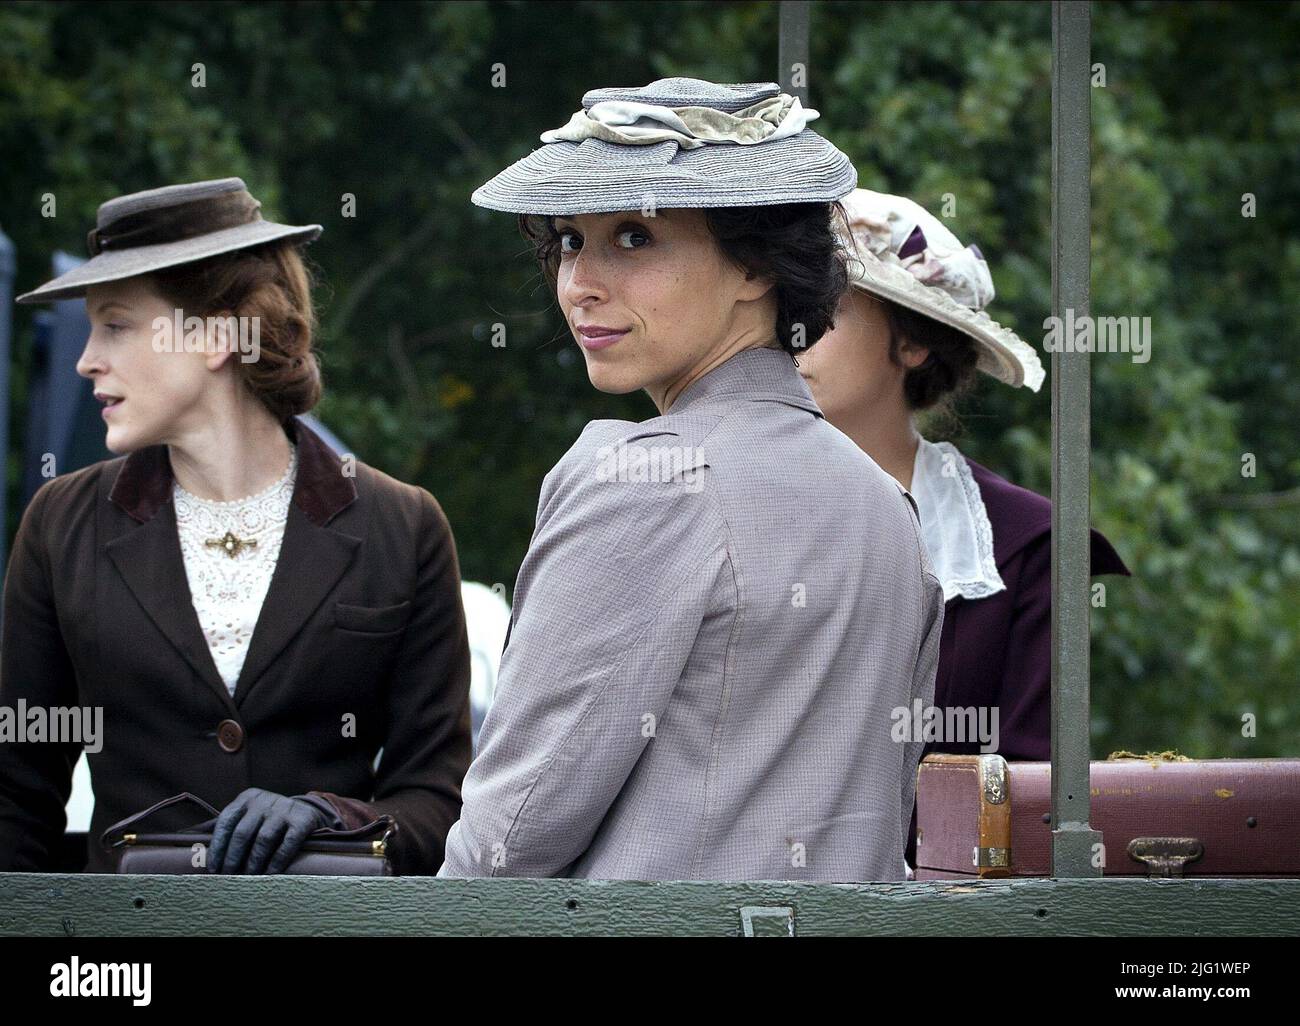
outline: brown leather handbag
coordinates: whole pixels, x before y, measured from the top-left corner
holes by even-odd
[[[101,846],[114,858],[117,874],[207,874],[206,859],[219,811],[204,800],[187,792],[166,799],[109,827],[101,836]],[[388,842],[398,828],[392,817],[385,815],[362,827],[350,830],[322,828],[312,832],[283,873],[290,875],[336,875],[395,876],[388,855]],[[192,803],[204,809],[213,818],[172,833],[143,833],[132,829],[157,811],[184,802]]]

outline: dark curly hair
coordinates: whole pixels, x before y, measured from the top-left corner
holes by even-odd
[[[847,217],[840,203],[817,202],[744,207],[702,208],[710,231],[725,256],[749,274],[773,280],[777,301],[776,336],[782,347],[794,357],[809,348],[834,326],[834,314],[848,287],[847,253],[833,226],[833,217]],[[518,218],[520,231],[532,245],[537,259],[551,287],[556,289],[560,256],[560,235],[551,216],[523,214]]]
[[[955,420],[954,405],[957,399],[971,388],[975,380],[978,355],[974,341],[963,332],[894,302],[873,297],[884,305],[888,319],[890,335],[889,350],[890,360],[901,366],[900,350],[905,341],[929,349],[928,357],[919,365],[906,371],[903,381],[904,397],[909,409],[916,411],[933,410],[942,419]]]

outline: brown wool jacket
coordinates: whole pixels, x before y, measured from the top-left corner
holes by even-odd
[[[470,759],[469,656],[455,545],[447,520],[432,495],[358,462],[353,475],[317,435],[295,419],[285,429],[298,444],[299,469],[278,562],[233,698],[218,674],[192,607],[171,498],[173,477],[165,446],[152,447],[52,479],[33,496],[16,538],[5,581],[0,659],[0,707],[102,707],[102,750],[88,755],[95,797],[88,871],[109,871],[112,865],[96,841],[107,826],[178,792],[190,791],[221,809],[249,786],[291,795],[317,793],[338,815],[335,825],[354,828],[388,812],[399,824],[390,851],[400,874],[436,873],[448,830],[460,815],[461,783]],[[0,871],[48,869],[65,824],[64,809],[81,743],[0,742]],[[182,806],[163,810],[149,829],[166,830],[193,824],[203,814]]]

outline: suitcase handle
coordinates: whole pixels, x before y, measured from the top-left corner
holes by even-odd
[[[1201,858],[1204,853],[1204,845],[1199,839],[1190,837],[1135,837],[1128,843],[1127,852],[1133,860],[1147,865],[1149,878],[1183,877],[1185,865]]]

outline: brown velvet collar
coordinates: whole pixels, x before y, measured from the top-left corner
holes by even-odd
[[[285,426],[286,434],[298,445],[298,466],[293,501],[313,523],[322,526],[357,498],[355,480],[344,473],[341,460],[316,433],[294,417]],[[138,522],[148,522],[170,498],[174,479],[166,446],[158,445],[135,451],[126,458],[108,498]]]

